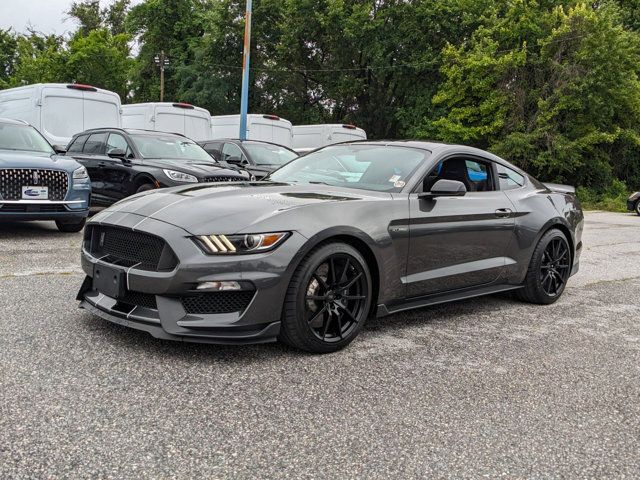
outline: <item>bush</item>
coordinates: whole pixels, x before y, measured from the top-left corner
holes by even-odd
[[[582,187],[577,187],[577,195],[581,202],[584,210],[603,210],[617,212],[626,212],[626,201],[629,195],[629,190],[624,182],[617,180],[613,180],[611,184],[603,191],[598,191],[594,189]]]

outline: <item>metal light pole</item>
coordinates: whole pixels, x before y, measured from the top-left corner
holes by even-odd
[[[240,140],[246,140],[247,121],[248,101],[249,77],[250,53],[251,20],[252,6],[252,0],[246,0],[245,26],[244,39],[243,64],[242,66],[243,70],[241,100],[240,127],[239,136]]]
[[[169,65],[169,58],[165,54],[163,50],[158,54],[154,55],[154,62],[160,69],[160,102],[163,102],[164,98],[164,73],[165,67]]]

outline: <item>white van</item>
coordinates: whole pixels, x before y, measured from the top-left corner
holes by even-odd
[[[292,144],[292,122],[274,115],[256,114],[247,114],[247,139],[252,140],[256,140],[274,143],[290,148]],[[223,139],[225,138],[234,139],[239,139],[240,115],[212,116],[212,139]]]
[[[328,145],[342,142],[358,140],[366,140],[367,136],[364,130],[353,125],[345,124],[318,124],[316,125],[298,125],[293,127],[293,149],[300,153],[305,153],[314,149]]]
[[[132,128],[182,134],[195,141],[209,140],[211,129],[211,116],[208,110],[187,103],[154,102],[150,103],[127,104],[122,106],[122,128]]]
[[[87,85],[77,84],[49,84],[36,84],[8,89],[0,90],[0,117],[4,117],[26,121],[33,126],[53,145],[66,146],[75,134],[91,128],[121,126],[120,114],[121,100],[117,93]]]

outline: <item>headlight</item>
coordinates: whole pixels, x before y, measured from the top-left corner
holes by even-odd
[[[273,250],[286,239],[290,234],[290,232],[272,232],[274,233],[252,234],[228,235],[206,235],[195,237],[196,243],[208,254],[234,254],[257,253]]]
[[[82,166],[73,171],[73,178],[74,180],[78,180],[87,179],[88,177],[88,173],[85,167],[83,166]]]
[[[181,172],[172,170],[162,169],[165,175],[173,180],[181,182],[193,183],[197,183],[198,179],[195,176]]]

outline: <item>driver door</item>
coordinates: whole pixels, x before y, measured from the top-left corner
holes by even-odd
[[[498,280],[506,264],[513,261],[507,255],[509,245],[514,239],[515,222],[513,213],[514,207],[505,194],[497,189],[495,163],[478,157],[456,156],[447,158],[425,177],[419,191],[409,195],[410,228],[409,255],[405,280],[408,297],[414,297],[487,284]],[[453,197],[419,198],[418,193],[429,190],[436,180],[443,179],[463,181],[468,192],[463,196]]]

